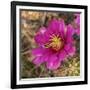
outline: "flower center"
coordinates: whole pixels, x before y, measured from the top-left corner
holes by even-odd
[[[49,43],[46,44],[45,47],[50,48],[51,48],[56,51],[57,51],[59,50],[63,47],[64,43],[62,39],[59,35],[52,35],[50,38]]]

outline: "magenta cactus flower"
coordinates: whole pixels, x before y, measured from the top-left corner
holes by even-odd
[[[47,68],[50,70],[54,70],[58,68],[59,67],[60,67],[62,61],[66,60],[64,59],[70,56],[73,56],[74,55],[76,50],[74,45],[73,44],[73,39],[72,34],[73,36],[73,31],[72,27],[68,25],[69,26],[65,26],[64,21],[62,20],[58,20],[54,19],[52,20],[51,20],[47,28],[44,27],[40,28],[39,32],[37,33],[35,37],[35,41],[38,45],[38,47],[32,50],[32,53],[35,57],[33,61],[33,63],[37,66],[42,65],[40,64],[45,63]]]
[[[78,24],[80,24],[80,14],[75,14],[76,17],[75,22]]]
[[[77,25],[77,28],[75,30],[76,34],[79,35],[80,35],[80,14],[75,14],[76,18],[74,21]]]

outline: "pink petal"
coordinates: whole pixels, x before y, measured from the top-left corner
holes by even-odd
[[[76,29],[75,28],[75,32],[79,37],[80,33],[80,28]]]
[[[64,20],[60,20],[54,19],[52,20],[51,20],[50,24],[48,26],[48,31],[50,34],[59,34],[59,33],[63,34],[64,32],[65,27]],[[49,32],[49,31],[50,31],[51,32]]]
[[[73,40],[73,35],[75,32],[75,31],[71,24],[70,23],[67,27],[66,37],[66,41],[67,43],[71,43]]]
[[[43,62],[44,64],[44,61],[41,56],[37,57],[33,60],[33,62],[36,66],[40,66]]]
[[[51,56],[50,56],[48,61],[47,61],[46,65],[48,69],[53,70],[57,69],[60,65],[60,62],[58,58],[56,57],[58,56],[53,55]]]
[[[65,44],[64,50],[66,51],[67,55],[73,56],[75,54],[76,50],[75,46],[71,45],[72,44],[67,44],[66,46]]]
[[[49,58],[52,54],[52,52],[48,49],[40,48],[36,48],[38,49],[34,49],[32,52],[35,56],[36,57],[33,61],[33,63],[37,65],[38,66],[43,63],[46,62],[50,61],[49,60]]]
[[[80,14],[75,14],[76,17],[75,22],[76,23],[80,25]]]
[[[32,54],[36,56],[42,56],[44,52],[44,48],[38,47],[40,48],[36,48],[32,50]]]
[[[74,30],[72,25],[70,23],[67,27],[67,36],[72,36],[74,34]]]
[[[59,29],[59,23],[57,19],[52,19],[54,20],[51,20],[48,26],[48,30],[53,31],[55,31]]]
[[[67,56],[67,53],[64,49],[60,51],[59,55],[59,59],[60,61],[64,61]]]
[[[65,25],[64,20],[60,20],[59,23],[59,31],[64,33],[65,27]]]
[[[44,27],[41,27],[39,30],[39,33],[43,34],[48,30]]]
[[[69,50],[69,55],[72,56],[75,54],[76,50],[76,48],[74,46],[70,48],[72,49]]]
[[[43,27],[41,28],[40,28],[39,32],[36,34],[35,39],[36,43],[40,45],[43,45],[49,40],[45,37],[44,33],[45,35],[46,30],[47,29]]]

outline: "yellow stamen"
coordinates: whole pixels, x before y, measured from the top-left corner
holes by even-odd
[[[50,37],[52,38],[48,41],[50,42],[45,45],[46,48],[50,48],[50,46],[53,50],[57,51],[62,48],[63,44],[63,42],[59,35],[54,35],[54,34]]]

